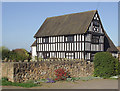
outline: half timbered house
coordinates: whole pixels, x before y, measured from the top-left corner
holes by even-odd
[[[50,17],[46,19],[40,28],[35,35],[34,38],[36,38],[36,43],[34,42],[36,49],[37,56],[45,59],[50,58],[62,58],[75,59],[79,59],[92,60],[94,56],[95,53],[100,52],[107,51],[112,53],[113,55],[113,56],[117,57],[117,53],[118,51],[117,49],[111,40],[106,33],[101,22],[99,15],[97,10],[93,10],[91,11],[69,14],[60,16]]]

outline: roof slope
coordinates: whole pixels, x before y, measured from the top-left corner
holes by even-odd
[[[106,30],[103,31],[109,43],[109,46],[106,51],[111,52],[118,52],[119,51],[112,41],[109,37],[105,31]]]
[[[92,20],[94,15],[96,12],[96,10],[92,10],[92,11],[83,12],[79,13],[75,13],[66,15],[59,16],[47,18],[38,31],[35,35],[34,37],[48,36],[63,35],[77,34],[81,34],[86,32],[89,25]]]
[[[117,48],[120,52],[120,46],[119,46]]]
[[[32,48],[32,46],[36,46],[36,39],[31,46]]]
[[[94,15],[97,11],[98,10],[94,10],[90,11],[78,13],[69,14],[60,16],[50,17],[46,19],[40,28],[37,32],[34,37],[39,37],[50,36],[63,35],[78,34],[82,34],[86,32],[94,16]],[[109,43],[109,46],[106,51],[110,51],[110,52],[114,51],[118,51],[118,50],[115,45],[114,45],[112,41],[109,37],[105,31],[104,32],[106,37]],[[31,45],[34,46],[36,45],[36,42],[35,42]]]

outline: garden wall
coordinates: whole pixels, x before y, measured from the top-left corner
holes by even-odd
[[[55,78],[55,74],[54,70],[59,68],[63,68],[67,70],[69,70],[71,77],[81,77],[90,76],[92,75],[94,70],[93,63],[91,62],[82,61],[78,60],[77,61],[75,60],[56,60],[56,61],[51,59],[46,61],[32,62],[11,62],[13,63],[8,62],[2,63],[2,75],[3,77],[7,77],[10,81],[15,82],[25,82],[29,80],[45,79],[48,78]]]
[[[3,62],[5,63],[1,63],[2,69],[1,67],[0,71],[2,74],[2,76],[0,76],[0,78],[1,80],[1,77],[6,77],[9,78],[10,81],[14,82],[14,77],[13,79],[14,75],[14,63],[10,62]]]

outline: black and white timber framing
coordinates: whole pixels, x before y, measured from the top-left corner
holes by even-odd
[[[95,53],[105,51],[107,51],[107,46],[111,44],[108,44],[107,45],[106,39],[108,36],[106,38],[106,33],[104,31],[103,27],[101,23],[100,18],[97,11],[96,11],[92,19],[87,28],[87,32],[86,30],[85,33],[71,34],[56,35],[42,36],[35,36],[36,40],[36,48],[37,56],[41,58],[47,59],[48,58],[62,58],[75,59],[79,59],[92,60]],[[116,49],[110,52],[117,53]],[[109,43],[108,39],[107,38],[108,43]],[[36,35],[38,33],[37,31]],[[85,21],[80,21],[83,22]],[[73,31],[75,31],[74,29]]]

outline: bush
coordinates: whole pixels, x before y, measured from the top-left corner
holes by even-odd
[[[3,47],[0,47],[0,58],[1,56],[1,52],[2,54],[2,60],[8,59],[7,60],[7,61],[10,60],[19,61],[19,60],[23,61],[26,60],[30,61],[31,60],[31,56],[29,52],[28,52],[24,49],[16,49],[11,51],[7,48],[5,46],[1,46]]]
[[[17,49],[13,50],[9,52],[9,55],[8,59],[11,60],[19,61],[19,60],[23,61],[26,60],[30,60],[31,58],[29,53],[24,49]]]
[[[118,74],[118,60],[112,56],[112,54],[108,52],[98,52],[100,53],[96,53],[93,62],[94,60],[94,76],[102,77],[105,78],[109,78],[110,77]]]
[[[119,63],[118,59],[116,59],[115,68],[116,75],[120,75],[120,61]]]
[[[55,80],[59,80],[58,81],[62,80],[66,80],[66,78],[70,77],[70,76],[69,72],[62,68],[58,68],[60,69],[55,70],[55,74],[56,76]]]
[[[27,51],[24,49],[16,49],[12,51],[17,54],[16,59],[17,61],[22,60],[20,61],[28,60],[29,55]]]
[[[2,53],[2,60],[4,60],[4,59],[9,57],[9,53],[10,51],[7,47],[3,46],[1,47],[0,48],[0,53]]]
[[[17,58],[18,57],[17,53],[16,53],[12,51],[11,52],[10,50],[8,59],[11,60],[16,60],[17,61],[16,57]]]

